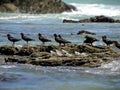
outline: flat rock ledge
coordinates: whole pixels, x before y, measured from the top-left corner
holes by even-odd
[[[1,59],[3,56],[4,58],[0,60],[5,60],[5,63],[13,63],[24,64],[28,64],[44,66],[75,66],[92,67],[98,67],[102,65],[100,64],[105,64],[110,62],[114,60],[120,60],[120,53],[115,51],[112,49],[108,47],[104,46],[99,46],[81,45],[74,44],[65,46],[51,45],[45,46],[41,45],[31,46],[25,46],[27,45],[20,47],[13,47],[8,45],[2,46],[0,46],[0,54]],[[52,53],[56,51],[60,53]],[[65,53],[66,51],[67,53],[67,54]],[[62,55],[60,54],[61,52],[62,54]]]

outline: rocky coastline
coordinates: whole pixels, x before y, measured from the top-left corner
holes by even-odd
[[[73,10],[77,10],[76,7],[75,7],[72,5],[67,4],[65,3],[61,0],[0,0],[0,12],[4,12],[7,13],[5,12],[12,13],[26,13],[35,14],[39,14],[54,13],[61,13],[65,11],[67,12],[71,12]]]
[[[120,53],[118,52],[117,52],[109,47],[103,46],[96,46],[84,45],[71,44],[64,46],[54,45],[50,45],[46,46],[42,45],[28,46],[27,45],[20,47],[15,47],[8,45],[0,46],[0,57],[4,57],[5,58],[1,58],[6,64],[10,63],[27,64],[37,65],[44,66],[75,66],[92,67],[98,67],[102,64],[108,63],[114,60],[119,60],[120,58]],[[68,54],[63,53],[63,50],[67,52]]]
[[[120,20],[116,19],[118,20],[113,19],[113,18],[101,15],[102,16],[96,16],[84,19],[78,20],[79,21],[74,20],[70,20],[66,19],[63,20],[63,23],[120,23]]]

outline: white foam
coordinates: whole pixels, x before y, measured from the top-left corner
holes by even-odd
[[[0,13],[0,20],[16,20],[16,19],[20,20],[18,23],[22,23],[21,22],[22,19],[23,21],[27,20],[31,21],[29,20],[35,20],[35,21],[39,19],[40,20],[51,19],[55,18],[56,19],[62,19],[66,18],[67,19],[71,19],[71,18],[75,20],[79,20],[79,18],[77,17],[84,16],[94,16],[99,15],[114,16],[118,16],[119,18],[120,14],[120,6],[105,5],[103,4],[84,4],[74,3],[70,3],[73,5],[76,7],[77,7],[78,11],[66,12],[65,12],[61,14],[20,14],[16,13],[18,14],[14,13],[13,14],[9,13]]]
[[[64,12],[63,14],[73,15],[77,14],[78,15],[86,15],[88,16],[91,15],[89,16],[93,15],[94,16],[99,15],[114,16],[120,16],[120,6],[105,5],[101,4],[82,4],[72,3],[72,6],[73,4],[76,8],[77,6],[78,11],[68,12]]]
[[[110,69],[112,71],[119,71],[120,69],[120,61],[112,61],[111,63],[105,64],[102,65],[101,68],[108,69]]]
[[[5,15],[4,13],[0,13],[1,14],[0,19],[3,20],[9,20],[13,19],[11,20],[16,19],[31,19],[29,18],[33,19],[37,17],[35,15],[25,14],[18,14],[12,13],[14,14],[8,13]]]
[[[4,69],[11,68],[15,68],[17,66],[13,65],[0,65],[0,68],[6,68]]]
[[[54,14],[54,16],[53,18],[53,14],[20,14],[12,13],[14,14],[9,13],[5,14],[4,13],[0,13],[0,20],[17,20],[15,19],[22,20],[28,20],[26,19],[30,20],[34,20],[39,19],[39,20],[46,19],[58,18],[60,14]]]

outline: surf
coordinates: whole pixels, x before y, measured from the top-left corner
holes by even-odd
[[[83,16],[94,16],[103,15],[107,16],[114,17],[120,16],[120,8],[119,10],[120,6],[107,5],[103,4],[85,4],[75,3],[71,3],[71,5],[74,5],[77,9],[77,11],[68,12],[64,12],[63,14],[74,15],[78,16],[76,15]]]

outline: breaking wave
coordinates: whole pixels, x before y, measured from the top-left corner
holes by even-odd
[[[116,5],[115,7],[115,5],[111,5],[97,4],[85,4],[75,3],[71,3],[71,5],[74,5],[77,9],[77,11],[68,12],[64,12],[61,14],[26,14],[10,13],[0,13],[0,19],[1,21],[4,20],[10,21],[13,20],[15,21],[15,23],[27,22],[28,21],[37,22],[37,20],[44,22],[49,21],[49,20],[54,22],[54,20],[57,21],[55,20],[60,20],[65,18],[68,19],[72,19],[79,20],[81,18],[91,17],[92,16],[103,15],[115,18],[120,18],[120,6]]]
[[[99,15],[114,16],[115,17],[116,16],[120,16],[120,8],[119,10],[120,6],[105,5],[103,4],[85,4],[71,3],[73,6],[74,4],[75,8],[76,6],[78,11],[73,11],[72,13],[64,12],[63,14],[78,15],[79,15],[94,16]]]

